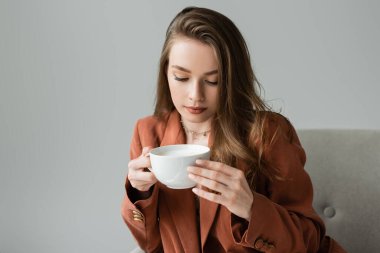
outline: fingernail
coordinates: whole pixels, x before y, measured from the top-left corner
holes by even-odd
[[[192,188],[192,190],[194,193],[198,193],[199,190],[196,188]]]
[[[196,178],[195,177],[194,175],[190,173],[189,175],[188,173],[188,177],[192,179]]]
[[[192,172],[194,169],[190,166],[186,168],[188,169],[187,170],[188,172]]]

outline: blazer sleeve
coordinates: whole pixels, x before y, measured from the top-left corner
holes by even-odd
[[[132,234],[141,248],[146,252],[162,252],[162,246],[158,223],[158,217],[157,213],[158,203],[158,195],[159,193],[157,185],[153,185],[153,190],[151,195],[148,199],[138,200],[138,191],[131,186],[127,177],[125,185],[126,194],[125,195],[122,204],[121,212],[123,219],[129,228]],[[139,120],[135,127],[130,147],[130,160],[134,159],[141,155],[143,146],[140,137]]]
[[[264,153],[264,159],[269,165],[267,169],[276,171],[278,176],[266,182],[266,189],[265,193],[254,192],[254,199],[252,205],[252,211],[249,223],[245,222],[238,218],[232,215],[231,220],[232,229],[235,242],[245,247],[254,248],[262,252],[317,252],[321,241],[325,232],[325,228],[323,222],[314,210],[312,206],[313,192],[311,180],[304,168],[306,157],[295,130],[289,121],[284,116],[278,116],[275,125],[277,125],[277,137],[267,150]]]

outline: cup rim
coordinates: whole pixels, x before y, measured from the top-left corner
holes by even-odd
[[[188,157],[201,155],[206,153],[210,152],[210,148],[206,146],[197,144],[171,144],[173,145],[169,145],[161,146],[157,147],[151,150],[150,149],[149,155],[152,156],[165,157],[169,158]],[[196,150],[200,152],[196,152],[196,154],[190,154],[186,155],[174,156],[161,155],[159,152],[163,152],[166,150],[170,150],[174,148],[180,148],[182,147],[198,149]]]

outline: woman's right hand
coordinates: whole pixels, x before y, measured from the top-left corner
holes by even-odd
[[[153,148],[149,147],[144,147],[142,153],[138,158],[131,160],[128,164],[128,179],[130,182],[132,187],[142,192],[145,192],[149,190],[151,186],[155,184],[157,180],[153,173],[148,170],[151,166],[149,155],[149,151]]]

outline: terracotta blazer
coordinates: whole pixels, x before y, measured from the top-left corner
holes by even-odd
[[[137,191],[126,181],[126,194],[122,204],[122,217],[141,248],[147,252],[187,252],[191,253],[204,252],[216,253],[221,252],[317,252],[324,237],[325,229],[323,222],[313,209],[312,204],[313,191],[311,181],[304,169],[306,156],[294,129],[288,120],[279,114],[270,113],[268,123],[265,131],[272,134],[278,126],[282,132],[268,151],[264,155],[264,159],[278,169],[285,180],[269,180],[263,177],[259,178],[252,206],[252,211],[250,223],[232,214],[225,207],[200,198],[200,223],[198,228],[196,213],[196,201],[195,196],[190,189],[178,190],[170,189],[158,182],[154,185],[152,194],[148,199],[139,200]],[[146,146],[156,147],[165,145],[186,143],[186,138],[180,123],[180,117],[177,111],[172,111],[163,122],[152,116],[141,119],[136,124],[131,143],[130,158],[133,159],[141,155],[142,148]],[[331,251],[333,247],[326,240],[325,251]]]

